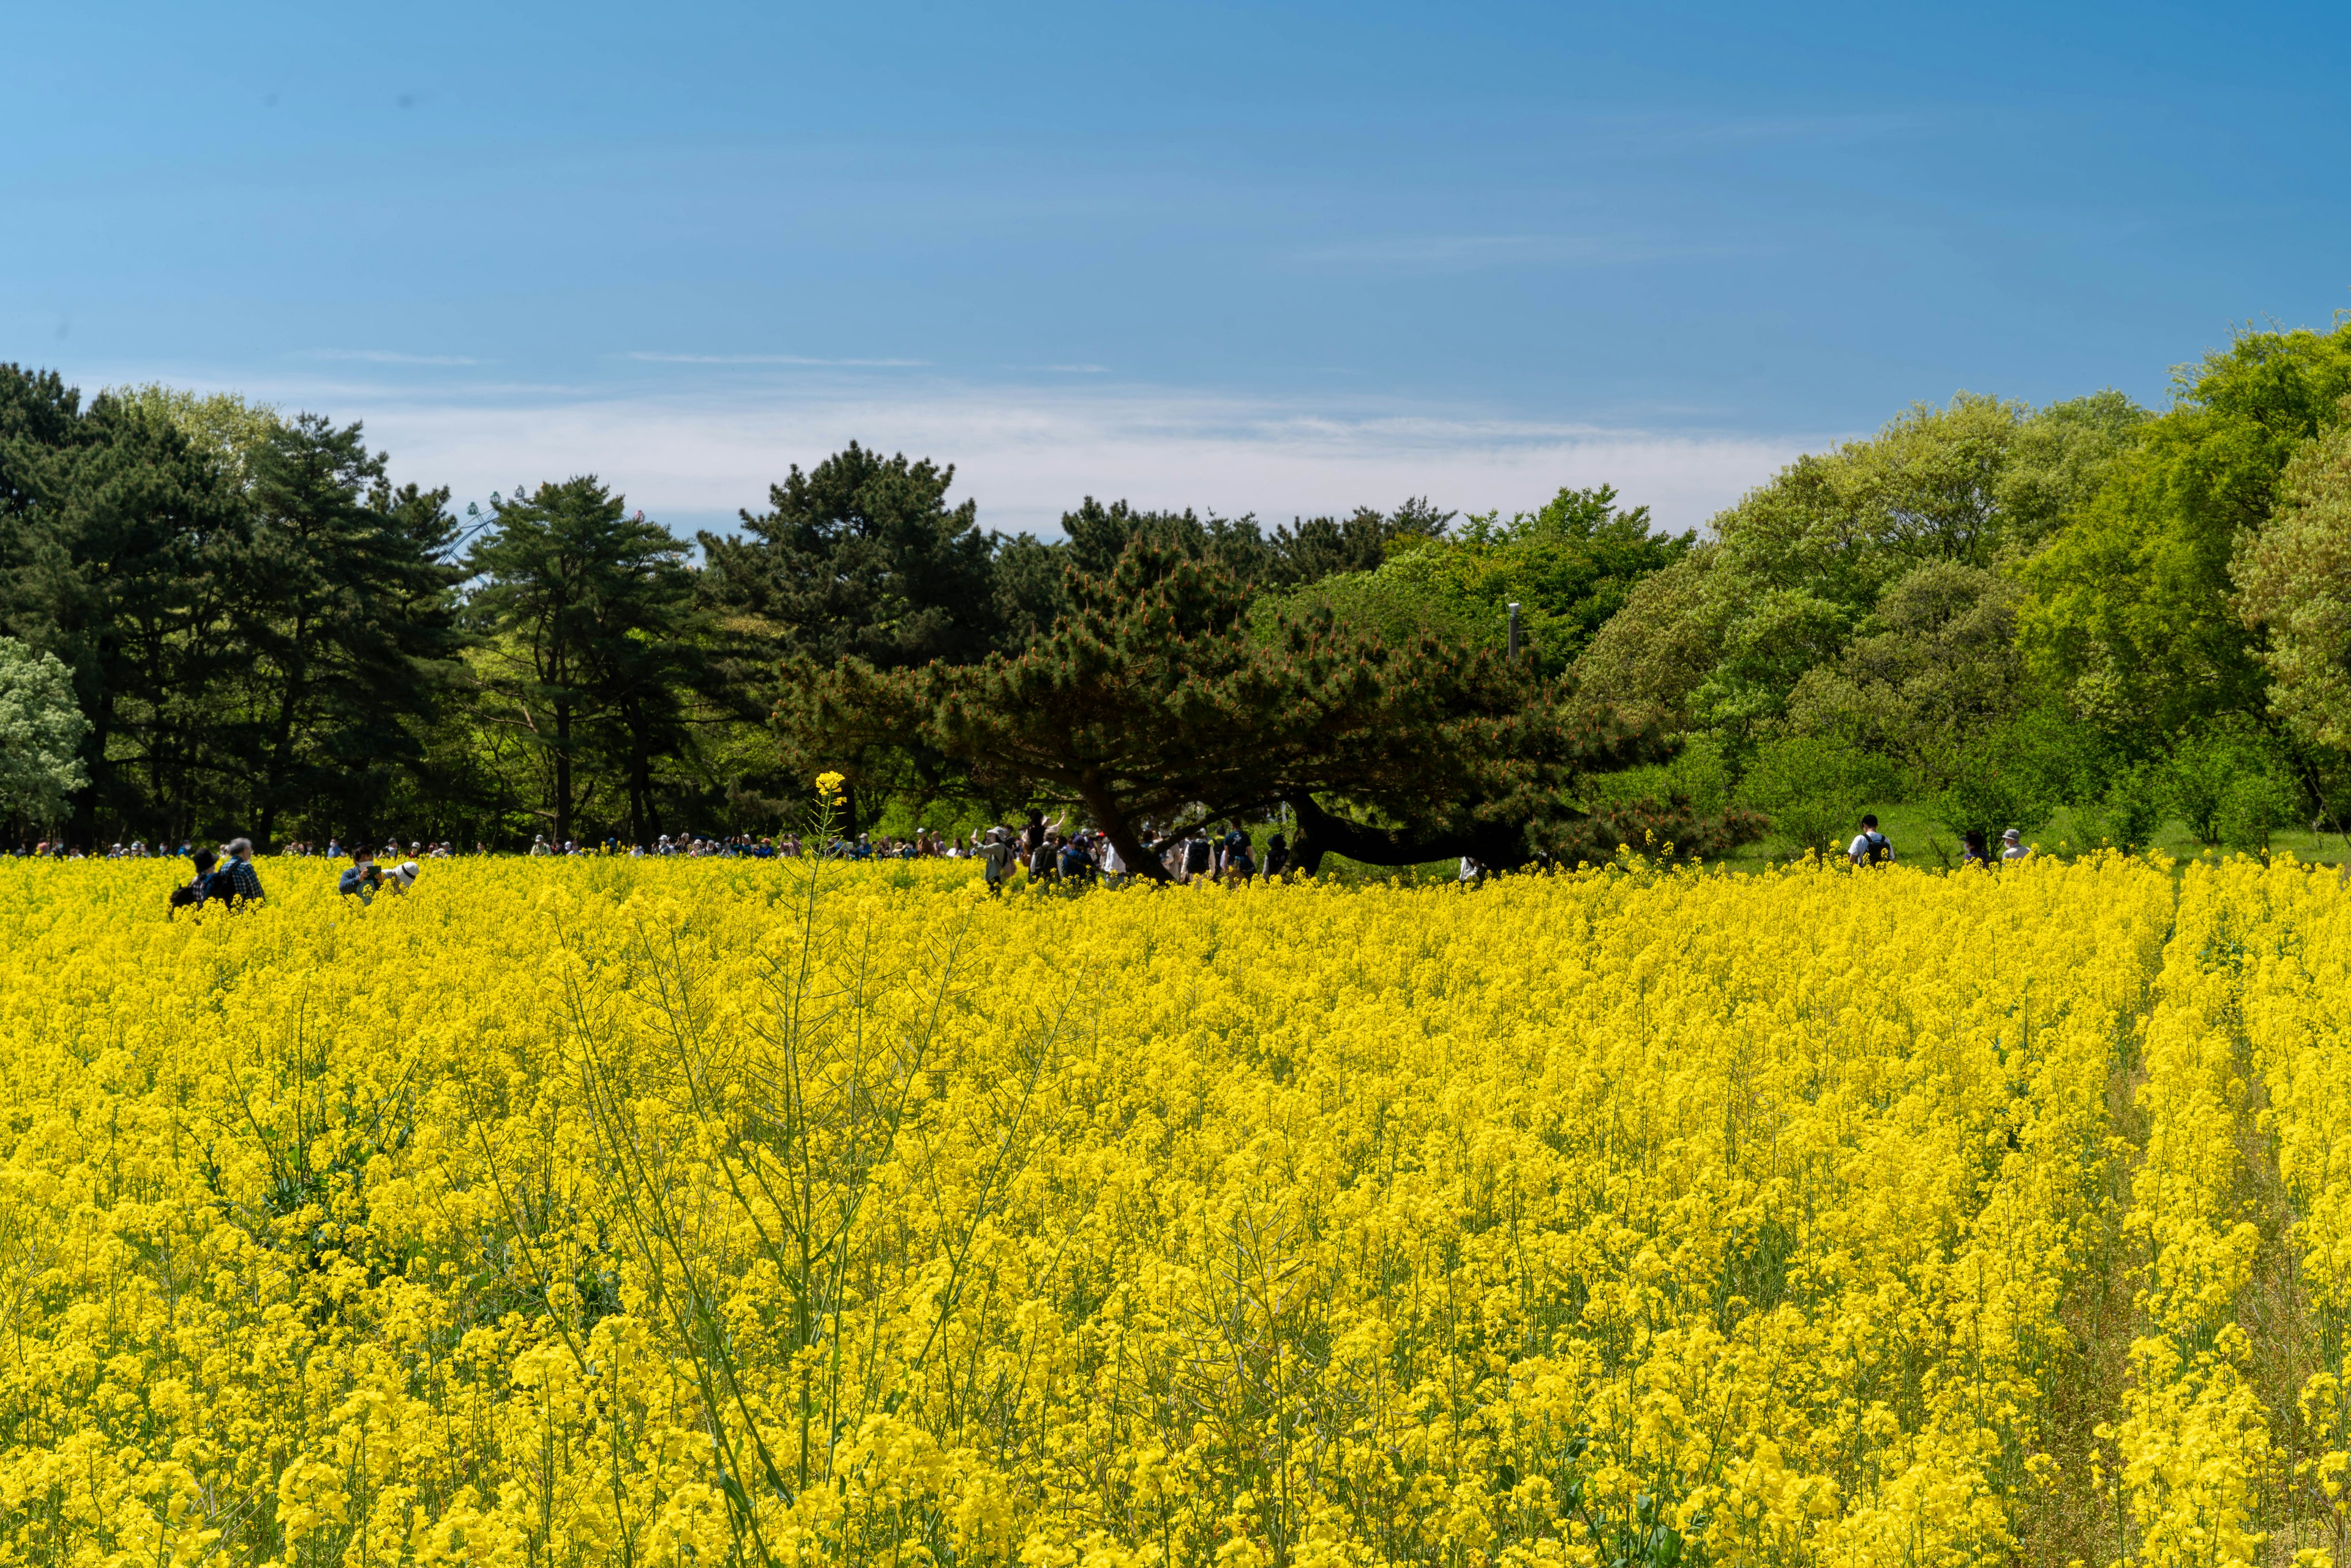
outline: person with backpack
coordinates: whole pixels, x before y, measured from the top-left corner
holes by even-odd
[[[1183,879],[1186,883],[1213,874],[1215,849],[1205,829],[1196,830],[1183,842]]]
[[[235,903],[261,902],[265,895],[256,870],[252,863],[253,847],[250,839],[238,836],[223,847],[227,861],[221,873],[227,875]]]
[[[987,889],[991,895],[1000,896],[1014,859],[1014,848],[1003,828],[998,825],[987,830],[981,855]]]
[[[1249,840],[1239,828],[1236,827],[1228,834],[1224,854],[1224,872],[1229,885],[1243,886],[1256,876],[1258,868]]]
[[[191,856],[195,873],[190,882],[172,889],[170,898],[170,912],[173,914],[183,908],[200,909],[209,894],[210,884],[215,873],[217,856],[210,850],[197,850]],[[231,896],[224,884],[223,902]]]
[[[1879,829],[1877,819],[1872,814],[1865,814],[1861,820],[1861,831],[1848,847],[1848,862],[1855,867],[1884,865],[1892,862],[1894,855],[1890,841]]]

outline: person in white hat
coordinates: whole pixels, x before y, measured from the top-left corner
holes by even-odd
[[[2020,831],[2012,827],[2006,830],[2002,834],[2003,849],[2001,858],[2003,862],[2020,862],[2029,857],[2032,851],[2022,843]]]

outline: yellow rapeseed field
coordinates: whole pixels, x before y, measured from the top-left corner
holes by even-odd
[[[1908,1564],[2340,1561],[2351,1413],[2351,893],[2291,862],[2189,869],[2107,856],[1967,874],[1806,869],[1746,877],[1626,865],[1463,889],[1294,885],[987,897],[971,865],[590,860],[435,862],[408,895],[340,901],[322,862],[265,861],[266,906],[166,918],[170,865],[0,862],[0,1561],[11,1563],[1023,1564]]]

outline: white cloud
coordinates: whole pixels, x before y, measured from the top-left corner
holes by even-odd
[[[1443,411],[1326,413],[1292,406],[1130,390],[1086,397],[1022,389],[984,388],[891,399],[860,396],[700,402],[620,399],[486,407],[341,400],[339,408],[366,419],[371,444],[389,448],[400,476],[455,486],[459,497],[591,471],[656,517],[706,525],[764,502],[768,485],[854,441],[956,465],[956,495],[977,497],[986,526],[1050,533],[1082,496],[1280,520],[1425,495],[1463,512],[1534,507],[1562,486],[1610,483],[1670,528],[1697,526],[1804,449],[1825,443],[1724,433],[1651,431],[1493,419]]]
[[[728,525],[738,508],[764,507],[768,487],[796,464],[807,468],[851,442],[956,465],[956,497],[977,497],[986,527],[1050,534],[1082,497],[1283,520],[1423,496],[1462,512],[1533,508],[1562,487],[1614,484],[1627,504],[1647,504],[1662,528],[1697,527],[1803,451],[1829,446],[1846,433],[1784,436],[1697,428],[1620,427],[1516,417],[1455,406],[1240,398],[1130,384],[893,384],[887,393],[854,375],[773,381],[689,393],[643,395],[525,383],[427,388],[349,377],[269,378],[145,364],[78,367],[92,384],[162,380],[206,391],[229,386],[258,400],[364,421],[370,446],[389,451],[395,478],[452,486],[459,502],[553,478],[593,472],[652,516],[683,528]]]

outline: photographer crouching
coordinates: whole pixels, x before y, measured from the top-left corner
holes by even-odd
[[[403,894],[416,878],[420,869],[415,862],[411,861],[388,868],[380,868],[375,862],[373,852],[364,847],[357,847],[351,852],[353,863],[340,873],[338,891],[342,895],[356,895],[363,904],[371,904],[377,892],[382,889]]]

